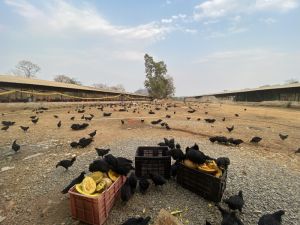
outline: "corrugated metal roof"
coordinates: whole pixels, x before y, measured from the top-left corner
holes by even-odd
[[[114,91],[103,89],[86,86],[83,86],[74,84],[70,84],[59,82],[44,80],[28,78],[23,77],[19,76],[4,75],[0,75],[0,83],[2,82],[20,84],[24,84],[35,85],[53,87],[64,88],[81,90],[92,91],[121,94],[121,93],[126,94],[128,94],[138,96],[145,96],[145,95],[123,92]]]
[[[242,93],[249,92],[258,91],[269,90],[282,89],[287,88],[291,88],[300,87],[300,83],[292,83],[294,84],[277,85],[264,86],[257,88],[250,88],[238,90],[232,91],[227,91],[215,93],[207,94],[196,96],[194,97],[209,96],[219,95],[228,94]]]

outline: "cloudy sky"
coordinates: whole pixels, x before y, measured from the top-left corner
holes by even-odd
[[[0,74],[9,73],[19,60],[26,59],[39,65],[42,69],[37,78],[52,80],[56,74],[66,74],[76,78],[85,84],[102,83],[109,85],[123,84],[128,91],[134,91],[142,87],[145,78],[143,56],[146,52],[156,59],[165,61],[168,67],[168,73],[173,76],[176,88],[176,95],[185,96],[273,84],[283,83],[290,78],[300,79],[300,0],[166,0],[162,1],[154,0],[149,1],[133,0],[88,1],[70,0],[0,0]]]

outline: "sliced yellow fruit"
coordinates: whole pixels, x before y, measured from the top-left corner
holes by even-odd
[[[222,170],[220,169],[218,169],[216,174],[214,175],[218,178],[220,178],[222,175]]]
[[[213,168],[209,168],[208,166],[204,166],[200,165],[199,167],[198,165],[198,170],[199,170],[206,173],[213,174],[217,172],[217,170]]]
[[[88,175],[89,177],[93,178],[93,179],[96,183],[97,185],[103,178],[103,173],[99,171],[95,172],[94,172]]]
[[[120,175],[115,172],[111,170],[109,170],[108,173],[109,178],[114,182],[117,180]]]
[[[183,164],[187,167],[192,169],[196,169],[197,168],[197,164],[187,159],[186,158],[183,162]]]
[[[82,190],[86,193],[91,194],[95,192],[96,188],[96,183],[93,178],[92,178],[88,176],[87,177],[86,176],[82,182]]]
[[[96,192],[100,192],[100,193],[104,191],[106,187],[106,182],[103,180],[102,180],[97,184],[96,188]]]
[[[112,180],[109,178],[103,178],[102,180],[106,182],[106,187],[109,188],[112,184]]]
[[[82,186],[82,184],[76,184],[75,188],[77,191],[78,192],[81,194],[91,197],[96,197],[100,195],[100,193],[90,194],[87,193],[83,191]]]

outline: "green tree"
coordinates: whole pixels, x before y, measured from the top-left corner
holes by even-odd
[[[145,86],[148,91],[149,95],[152,97],[160,99],[169,97],[173,95],[174,95],[175,89],[173,82],[173,78],[171,76],[167,75],[167,66],[163,61],[155,62],[153,58],[147,54],[146,53],[144,57],[145,63],[145,67],[146,79],[144,83]]]

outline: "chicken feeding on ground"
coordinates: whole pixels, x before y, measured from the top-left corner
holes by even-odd
[[[234,130],[234,126],[232,124],[232,127],[226,127],[229,132],[232,132]]]
[[[266,214],[260,217],[259,222],[258,220],[258,225],[281,225],[282,219],[281,217],[285,214],[285,211],[284,210],[280,210],[276,212],[275,212],[272,214]]]
[[[189,120],[192,118],[190,117],[185,118],[188,120]]]
[[[56,168],[60,166],[65,168],[67,171],[69,167],[71,167],[76,160],[76,156],[74,156],[71,160],[65,159],[67,160],[61,160],[61,161],[57,163]]]
[[[262,139],[261,137],[256,136],[254,137],[249,141],[252,143],[256,143],[256,144],[260,142]]]
[[[97,131],[97,130],[94,131],[88,134],[90,137],[94,137],[96,135]]]
[[[70,182],[69,185],[68,185],[60,192],[63,194],[64,194],[68,193],[69,189],[73,187],[75,185],[82,182],[85,176],[85,172],[83,172],[85,171],[81,172],[81,174]]]
[[[57,127],[60,128],[62,124],[60,120],[57,124]]]
[[[279,134],[280,139],[283,140],[287,139],[288,137],[288,135]]]
[[[121,124],[124,125],[125,121],[123,120],[121,120]]]
[[[20,126],[21,129],[25,132],[27,132],[29,128],[29,126],[25,127],[26,126]]]
[[[131,197],[132,197],[133,193],[131,187],[129,183],[129,180],[127,179],[124,184],[121,188],[121,200],[124,202],[128,202]]]
[[[8,130],[10,126],[5,126],[1,128],[1,130],[6,131]]]
[[[141,123],[144,123],[144,119],[141,119]]]
[[[2,121],[2,125],[7,126],[11,126],[15,124],[15,122],[13,121]]]
[[[216,120],[217,119],[203,119],[208,123],[214,123]]]
[[[244,205],[243,192],[241,191],[239,191],[238,195],[234,195],[229,197],[229,198],[224,200],[224,201],[228,206],[230,209],[235,210],[237,209],[238,210],[241,212],[242,212],[242,209]]]
[[[56,115],[54,115],[54,118],[60,118]]]
[[[295,154],[300,153],[300,148],[299,148],[294,152]]]
[[[18,140],[14,140],[13,145],[12,143],[12,148],[15,152],[16,154],[20,149],[20,145],[19,145],[15,142]]]
[[[36,118],[31,120],[33,122],[31,123],[37,124],[37,123],[39,119],[40,118]]]
[[[158,174],[156,174],[150,173],[150,177],[153,182],[155,185],[156,186],[161,186],[165,184],[166,182],[165,178],[162,176]]]
[[[103,156],[109,153],[110,149],[105,149],[95,148],[96,151],[98,155],[99,156],[103,158]]]
[[[106,112],[104,112],[103,115],[104,117],[108,117],[112,115],[112,113]]]
[[[243,143],[245,142],[241,139],[239,139],[229,138],[228,141],[228,143],[232,144],[236,146],[238,146]]]
[[[92,137],[88,138],[83,137],[83,138],[80,139],[78,143],[79,147],[84,148],[88,146],[88,145],[92,143],[90,142],[93,142],[93,138]]]
[[[226,119],[224,116],[222,120],[224,122]]]
[[[69,119],[73,121],[75,118],[74,116]]]
[[[151,124],[156,125],[162,122],[162,120],[161,119],[157,119],[159,120],[151,121]]]
[[[148,189],[150,185],[150,183],[146,177],[142,177],[140,178],[139,179],[139,189],[142,194],[145,194]]]
[[[220,144],[225,144],[229,141],[228,140],[225,136],[214,136],[209,138],[210,142],[215,143],[213,142],[218,142]]]
[[[239,117],[239,114],[235,114],[236,117]]]
[[[72,124],[71,127],[72,130],[82,130],[88,127],[90,125],[88,123],[85,123],[81,124]]]
[[[230,212],[222,208],[219,205],[217,206],[222,215],[222,220],[221,225],[244,225],[240,219],[236,216],[235,212]]]
[[[120,225],[148,225],[149,222],[151,218],[149,216],[144,218],[142,217],[134,218],[130,218]]]

